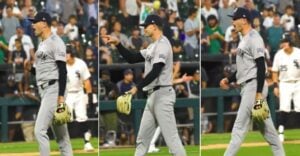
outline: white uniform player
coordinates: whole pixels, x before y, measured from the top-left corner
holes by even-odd
[[[85,62],[82,60],[78,58],[74,57],[70,50],[67,50],[67,94],[66,103],[69,107],[71,111],[72,115],[72,120],[78,122],[84,136],[85,145],[84,146],[84,150],[86,151],[90,151],[94,149],[89,141],[91,137],[91,133],[89,129],[88,130],[87,119],[88,119],[87,112],[87,104],[93,104],[87,101],[89,101],[86,97],[88,96],[84,93],[84,87],[86,90],[86,92],[91,94],[91,86],[89,78],[91,77],[91,75]]]
[[[280,113],[279,120],[279,137],[281,141],[284,141],[284,134],[283,136],[284,129],[284,125],[286,122],[287,117],[287,113],[291,111],[291,103],[293,99],[294,105],[294,109],[296,112],[300,112],[300,49],[292,46],[289,38],[287,38],[282,40],[282,48],[275,55],[272,68],[273,74],[273,80],[275,84],[274,92],[279,98],[280,105],[279,109]]]

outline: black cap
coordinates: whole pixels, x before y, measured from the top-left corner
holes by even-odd
[[[133,74],[133,71],[131,69],[127,69],[122,73],[125,75],[129,74]]]
[[[250,10],[248,10],[245,8],[239,7],[235,9],[232,15],[228,15],[230,18],[231,16],[233,20],[236,20],[241,18],[245,18],[249,20],[251,20],[251,15],[249,11]]]
[[[51,21],[52,19],[50,15],[48,13],[44,12],[40,12],[36,14],[34,18],[35,19],[28,19],[34,23],[41,22],[39,21],[45,22],[49,25],[51,25]]]
[[[151,14],[152,15],[148,15],[144,23],[139,25],[145,27],[146,27],[151,24],[156,24],[158,26],[162,26],[162,22],[161,18],[157,15]]]

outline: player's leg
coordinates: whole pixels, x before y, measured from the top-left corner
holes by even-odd
[[[62,156],[73,156],[73,153],[72,148],[68,131],[67,124],[62,124],[64,125],[58,125],[60,126],[54,125],[52,126],[56,140],[56,141],[59,145],[59,148]]]
[[[92,136],[90,129],[90,127],[87,121],[88,118],[87,113],[87,102],[84,97],[85,96],[83,93],[80,93],[76,94],[76,100],[74,103],[75,119],[75,121],[79,123],[79,127],[82,135],[83,136],[84,144],[84,150],[86,151],[90,151],[94,150],[93,146],[91,145],[90,140]]]
[[[160,150],[157,148],[156,148],[155,144],[161,132],[161,131],[160,127],[157,127],[155,131],[154,136],[152,138],[148,151],[148,153],[157,152]]]
[[[186,152],[180,139],[177,128],[176,123],[174,111],[175,97],[175,92],[173,88],[171,87],[163,87],[153,93],[151,93],[155,95],[154,102],[155,103],[154,108],[155,116],[159,126],[161,127],[161,131],[164,138],[168,147],[169,147],[171,153],[175,156],[186,156]]]
[[[232,156],[236,155],[248,131],[250,125],[251,117],[251,111],[255,101],[256,87],[256,80],[252,80],[244,86],[242,87],[241,94],[241,101],[233,127],[231,135],[231,139],[229,144],[224,154],[224,156]]]
[[[280,82],[279,87],[280,96],[279,99],[279,108],[278,125],[279,138],[282,143],[284,140],[284,131],[285,123],[287,122],[288,114],[291,110],[291,104],[292,96],[294,88],[294,84],[290,83],[288,83]]]
[[[150,143],[155,131],[157,125],[154,117],[153,110],[153,104],[154,98],[152,93],[148,98],[147,101],[143,114],[138,134],[136,141],[136,147],[135,156],[145,156],[148,150]]]
[[[258,126],[260,129],[261,134],[263,135],[265,139],[269,144],[271,146],[272,150],[274,156],[283,156],[285,155],[284,150],[282,144],[279,139],[277,133],[276,129],[273,123],[271,116],[271,114],[269,114],[270,117],[264,121],[264,125],[260,126]],[[263,95],[265,99],[266,98],[268,93],[268,87],[266,81],[265,84],[263,91]]]

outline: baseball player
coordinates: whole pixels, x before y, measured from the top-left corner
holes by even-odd
[[[162,21],[158,15],[148,15],[145,21],[142,25],[144,29],[145,36],[149,36],[153,41],[146,49],[142,50],[138,53],[127,50],[120,42],[117,38],[109,35],[101,36],[106,43],[115,44],[119,52],[129,63],[145,62],[145,77],[143,81],[135,87],[128,91],[129,93],[134,94],[139,90],[147,91],[148,97],[142,118],[136,142],[137,143],[136,147],[135,156],[144,156],[147,152],[152,138],[157,126],[160,126],[162,134],[171,153],[175,156],[186,156],[186,153],[179,137],[174,114],[175,92],[172,86],[173,53],[171,45],[167,38],[162,34]]]
[[[279,109],[280,113],[279,114],[279,125],[278,129],[280,142],[284,142],[284,126],[286,122],[288,113],[291,111],[291,101],[293,100],[294,104],[294,108],[296,112],[300,112],[300,55],[300,50],[292,45],[289,37],[285,37],[287,38],[282,39],[281,44],[282,49],[279,50],[275,55],[272,68],[272,77],[274,84],[274,92],[275,96],[279,97],[280,106]]]
[[[65,102],[65,97],[64,99],[66,84],[67,77],[66,60],[66,48],[63,42],[60,37],[56,35],[51,33],[50,24],[51,26],[51,19],[50,15],[44,12],[40,12],[33,19],[29,19],[34,23],[32,24],[34,31],[35,35],[41,38],[41,41],[35,54],[34,68],[32,68],[32,72],[36,74],[36,78],[37,84],[41,98],[41,103],[37,117],[34,130],[36,138],[39,144],[39,150],[41,156],[50,156],[50,147],[49,138],[47,134],[47,131],[52,122],[57,105]],[[73,156],[72,148],[68,131],[66,123],[62,125],[52,125],[57,142],[62,156]]]
[[[87,121],[88,118],[87,113],[87,103],[85,102],[88,102],[88,106],[92,108],[93,103],[93,99],[92,88],[89,78],[91,77],[91,75],[85,62],[81,59],[77,58],[70,48],[68,48],[67,51],[67,58],[66,56],[67,64],[67,92],[66,103],[70,109],[71,111],[71,121],[75,115],[76,117],[75,121],[79,123],[79,128],[81,131],[83,135],[84,139],[84,150],[87,151],[93,151],[94,149],[90,142],[91,134]],[[88,101],[85,100],[85,98],[87,93],[88,97]],[[85,88],[86,93],[85,95],[83,87]],[[75,113],[74,115],[73,113],[73,109]]]
[[[243,37],[238,46],[236,59],[237,67],[237,72],[232,76],[228,78],[225,78],[220,81],[220,85],[222,89],[229,89],[229,83],[236,81],[241,87],[241,101],[240,105],[234,125],[232,130],[231,139],[230,143],[225,152],[223,156],[235,156],[239,149],[251,124],[251,112],[256,100],[265,99],[267,95],[268,89],[267,85],[265,82],[265,70],[266,72],[264,53],[264,43],[261,37],[258,32],[251,27],[251,18],[250,14],[248,10],[244,8],[236,8],[233,13],[233,15],[228,15],[233,18],[233,23],[235,30],[241,33]],[[271,147],[274,156],[284,156],[285,154],[283,147],[279,139],[271,118],[270,117],[262,121],[264,125],[259,127],[262,134]]]

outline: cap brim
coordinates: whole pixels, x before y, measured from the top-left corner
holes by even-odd
[[[138,25],[140,26],[145,27],[148,25],[144,23],[142,24]]]
[[[33,23],[36,23],[36,20],[33,18],[29,18],[27,19]]]

